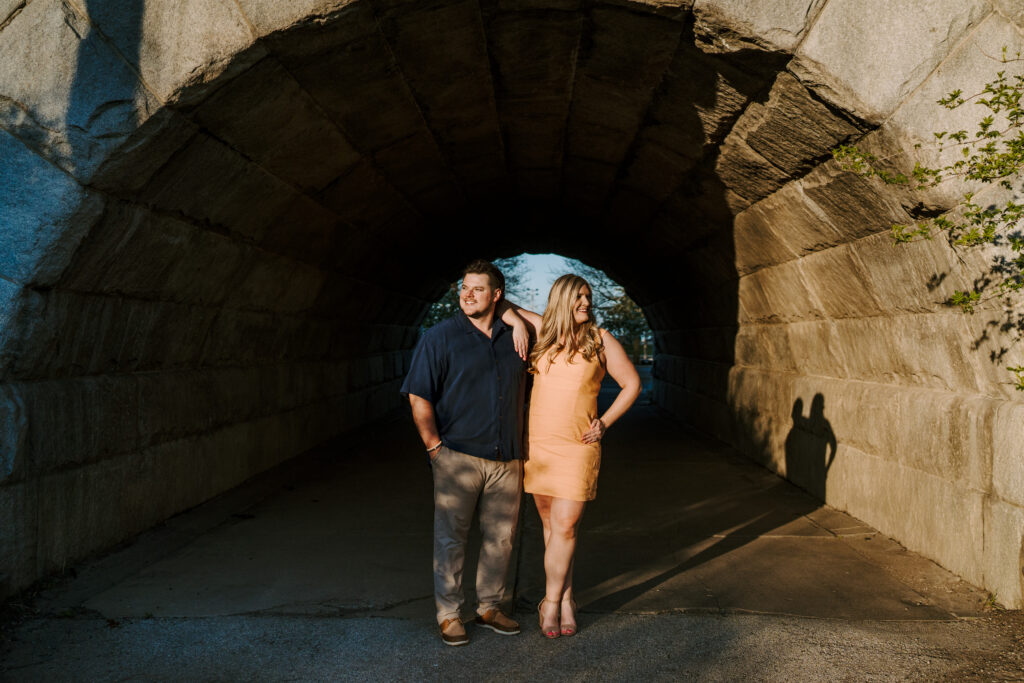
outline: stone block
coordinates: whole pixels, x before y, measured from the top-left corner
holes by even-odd
[[[285,350],[285,330],[281,328],[282,319],[270,313],[250,310],[224,309],[218,316],[209,330],[207,340],[202,349],[202,363],[209,365],[246,364],[256,364],[266,358],[276,359],[281,357]]]
[[[769,368],[782,372],[796,372],[798,368],[797,361],[789,344],[788,326],[771,324],[750,324],[741,326],[735,340],[735,359],[737,364]]]
[[[300,25],[329,21],[349,4],[352,0],[293,0],[287,3],[282,3],[275,0],[239,0],[238,5],[260,37]]]
[[[784,462],[781,457],[786,430],[790,423],[792,397],[795,392],[793,384],[797,376],[778,373],[768,373],[748,368],[733,367],[729,372],[727,402],[735,416],[736,434],[729,439],[743,454],[779,473],[785,473]]]
[[[487,43],[481,20],[481,7],[477,1],[457,0],[443,5],[423,6],[384,2],[380,2],[380,26],[395,58],[402,66],[402,73],[450,167],[454,170],[462,185],[472,195],[482,185],[504,182],[504,164],[499,125],[496,114]]]
[[[911,219],[901,202],[905,197],[876,179],[868,179],[841,170],[835,162],[826,162],[799,181],[806,196],[827,219],[839,234],[841,240],[847,241],[882,232],[888,233],[894,223],[906,223]]]
[[[833,105],[851,112],[868,122],[879,123],[916,89],[972,27],[976,26],[992,9],[985,0],[930,0],[890,2],[874,6],[866,13],[862,4],[851,0],[826,3],[798,49],[791,69],[800,79]]]
[[[841,446],[828,474],[826,502],[860,519],[884,533],[898,539],[908,549],[923,554],[975,584],[983,584],[983,535],[976,531],[983,528],[985,495],[979,491],[902,465],[896,462],[877,458],[848,447]]]
[[[986,394],[1001,397],[1007,400],[1020,400],[1021,396],[1011,375],[1006,368],[1024,366],[1024,348],[1012,332],[1024,317],[1024,301],[1005,306],[1000,302],[994,309],[981,309],[971,316],[963,316],[964,336],[970,343],[971,352],[967,356],[974,364],[978,384]]]
[[[990,400],[938,391],[863,383],[822,382],[814,380],[816,387],[827,399],[826,414],[839,441],[869,455],[899,462],[904,466],[974,490],[987,491],[991,488],[992,450],[989,442],[996,403]]]
[[[572,105],[569,118],[567,154],[612,165],[621,164],[639,128],[654,92],[672,61],[680,40],[680,26],[674,22],[656,17],[632,13],[614,7],[596,7],[591,12],[592,32],[587,49],[580,54],[577,66]]]
[[[775,192],[790,180],[791,176],[775,166],[747,145],[740,136],[730,134],[721,146],[714,172],[721,182],[732,192],[746,201],[736,208],[741,211],[749,205]]]
[[[792,53],[805,35],[808,28],[824,4],[824,0],[788,0],[767,4],[752,0],[698,0],[694,3],[695,31],[702,41],[710,44],[727,53],[745,49],[757,48]]]
[[[996,413],[992,428],[992,490],[1007,503],[1024,509],[1024,403],[1016,401],[1003,403]]]
[[[23,321],[34,321],[38,319],[43,299],[38,293],[4,278],[0,277],[0,378],[7,377],[10,369],[21,356],[22,346],[27,331],[31,329],[31,325],[25,325]]]
[[[62,287],[77,291],[124,295],[136,297],[174,297],[175,293],[165,287],[169,272],[181,261],[188,259],[195,246],[194,236],[198,229],[191,225],[171,218],[156,215],[142,207],[111,201],[107,206],[102,218],[84,240],[61,281]]]
[[[824,310],[816,298],[799,261],[790,261],[779,266],[759,270],[740,278],[738,285],[740,323],[751,322],[790,322],[824,317]]]
[[[268,226],[261,245],[264,249],[291,258],[318,266],[334,267],[345,258],[343,233],[352,228],[344,225],[339,216],[309,197],[302,194],[279,216]]]
[[[788,344],[797,365],[797,371],[801,374],[843,378],[856,376],[850,370],[847,355],[847,349],[840,343],[841,333],[834,324],[827,321],[806,321],[787,325]]]
[[[246,274],[237,284],[226,302],[228,306],[233,307],[284,312],[295,312],[304,310],[313,305],[326,278],[326,274],[320,269],[265,252],[253,250],[246,268]]]
[[[1020,28],[1024,28],[1024,7],[1014,0],[993,0],[993,4],[997,11],[1015,24]]]
[[[890,312],[935,312],[948,310],[944,304],[956,289],[966,289],[970,286],[962,269],[956,266],[957,257],[945,240],[941,239],[919,241],[896,245],[889,233],[880,233],[857,241],[850,248],[862,266],[868,287],[877,294],[877,299],[883,310]]]
[[[193,233],[187,254],[176,260],[168,270],[163,288],[163,295],[173,300],[205,305],[221,305],[231,294],[245,272],[245,266],[251,256],[252,248],[227,236],[204,230],[200,230]]]
[[[455,211],[464,201],[461,190],[451,170],[447,168],[430,131],[424,128],[416,131],[413,135],[375,150],[373,154],[373,162],[393,186],[409,198],[409,202],[423,213],[446,215]]]
[[[41,477],[38,482],[39,498],[38,571],[42,574],[64,568],[68,564],[88,554],[108,547],[146,527],[136,527],[138,510],[131,509],[128,503],[136,497],[131,494],[129,476],[130,458],[117,458],[57,472]]]
[[[18,358],[13,370],[14,376],[25,378],[94,373],[128,372],[178,366],[196,361],[202,349],[203,341],[217,314],[217,309],[163,302],[74,293],[55,290],[47,297],[46,305],[31,331],[30,342]]]
[[[137,76],[71,3],[28,2],[0,35],[0,126],[20,137],[50,160],[83,182],[88,182],[103,159],[160,105],[138,80]]]
[[[162,108],[157,111],[123,139],[122,143],[112,150],[97,170],[90,184],[98,189],[118,193],[130,193],[142,189],[155,173],[195,135],[198,129],[192,122],[175,111],[168,108]]]
[[[99,461],[139,449],[138,388],[136,376],[128,375],[32,382],[16,385],[23,403],[24,417],[28,425],[26,437],[31,460],[25,460],[26,474],[36,475],[72,465]]]
[[[37,556],[38,512],[38,494],[35,482],[22,482],[17,484],[0,486],[0,529],[4,529],[0,536],[0,599],[6,599],[26,587],[39,578]]]
[[[735,268],[739,275],[747,275],[758,270],[786,263],[795,259],[798,254],[789,245],[787,240],[782,237],[794,224],[777,215],[771,208],[761,209],[762,205],[773,200],[781,191],[755,204],[738,215],[734,224],[735,244]]]
[[[577,210],[583,211],[589,216],[594,218],[598,216],[609,188],[614,182],[617,168],[613,165],[580,157],[570,156],[565,159],[563,181],[564,192]]]
[[[881,295],[875,291],[867,274],[867,267],[854,249],[844,245],[811,254],[802,258],[800,264],[806,282],[827,318],[856,318],[877,315],[884,309]]]
[[[349,370],[350,386],[353,390],[358,391],[364,390],[371,382],[371,373],[369,360],[365,358],[359,358],[351,361],[349,365]]]
[[[693,281],[709,288],[734,288],[737,277],[733,247],[733,237],[724,233],[717,233],[673,259],[675,265],[681,266]]]
[[[147,86],[163,101],[186,104],[202,99],[219,79],[228,79],[248,68],[265,52],[260,46],[250,50],[254,37],[235,3],[212,3],[199,0],[129,0],[116,3],[87,3],[90,20],[118,50],[128,64],[138,71]]]
[[[737,270],[741,274],[788,260],[790,254],[801,256],[834,246],[843,241],[843,237],[820,208],[806,196],[801,183],[795,182],[788,184],[773,194],[763,199],[738,215],[734,224],[736,234]],[[778,242],[778,246],[772,245],[765,249],[764,256],[759,249],[745,245],[747,232],[765,236],[753,243],[760,244],[770,238]]]
[[[352,3],[335,21],[295,31],[269,41],[272,50],[307,92],[320,104],[349,140],[356,141],[363,152],[372,155],[394,184],[408,194],[416,194],[411,185],[451,177],[434,140],[426,129],[422,114],[395,64],[394,56],[380,32],[373,10],[367,3]],[[353,54],[361,55],[360,59],[351,59]]]
[[[556,13],[539,16],[531,12],[505,11],[498,13],[485,23],[491,59],[494,66],[497,104],[507,142],[506,152],[512,165],[531,169],[560,167],[564,147],[565,125],[569,110],[574,63],[582,25],[582,17],[572,13]]]
[[[842,320],[835,321],[836,343],[846,361],[846,368],[850,376],[885,383],[895,383],[925,387],[954,392],[976,393],[978,389],[973,363],[967,357],[971,352],[963,343],[963,320],[957,312],[924,316],[909,315]]]
[[[703,155],[703,146],[720,144],[748,103],[751,95],[762,90],[767,85],[751,74],[734,67],[725,59],[711,57],[684,42],[680,45],[651,105],[650,118],[642,132],[686,159]]]
[[[193,435],[201,435],[229,423],[252,419],[266,412],[277,410],[284,398],[273,391],[264,390],[260,369],[250,368],[225,368],[216,370],[149,373],[138,376],[139,385],[138,404],[140,438],[144,447]]]
[[[267,58],[220,89],[197,108],[193,115],[205,128],[269,172],[307,191],[320,191],[349,169],[360,159],[360,155],[315,102],[275,59]],[[318,163],[309,163],[314,157]]]
[[[903,144],[905,154],[902,158],[905,171],[913,168],[913,159],[923,159],[924,163],[935,165],[952,163],[961,157],[960,148],[950,144],[941,155],[935,148],[934,133],[942,131],[954,132],[961,129],[967,130],[972,140],[979,121],[990,112],[987,108],[971,102],[951,111],[937,102],[954,90],[961,90],[965,96],[982,92],[986,83],[995,79],[997,72],[1007,69],[1000,60],[1002,47],[1006,48],[1008,57],[1012,59],[1018,51],[1024,51],[1024,38],[1016,27],[997,13],[992,13],[971,33],[971,38],[958,45],[899,107],[886,124]],[[951,199],[956,198],[966,188],[956,183],[944,191],[949,182],[937,189]],[[911,147],[919,140],[925,146],[917,151]],[[1006,122],[997,118],[995,128],[1003,128]]]
[[[199,133],[155,175],[142,193],[141,200],[164,211],[179,212],[199,223],[207,221],[243,237],[258,241],[262,238],[269,224],[296,199],[294,190],[213,138]]]
[[[791,74],[784,71],[776,78],[766,103],[752,103],[735,123],[732,133],[742,138],[748,146],[773,165],[793,177],[801,176],[830,156],[833,148],[864,131],[866,126],[836,113],[816,98]]]
[[[383,177],[370,162],[361,162],[346,174],[327,187],[318,197],[323,205],[337,214],[341,219],[355,228],[346,235],[347,239],[343,240],[349,252],[354,251],[355,244],[369,240],[364,231],[376,228],[390,221],[398,212],[408,209],[409,204],[403,195]]]
[[[16,480],[23,471],[27,454],[29,422],[25,405],[16,385],[0,384],[0,486]]]
[[[85,190],[69,176],[38,155],[4,130],[0,130],[0,213],[4,218],[0,231],[0,272],[6,279],[20,283],[53,284],[71,259],[81,240],[102,213],[103,201],[98,194]]]
[[[985,504],[984,545],[984,579],[976,583],[984,586],[994,594],[998,602],[1009,609],[1024,609],[1024,510],[1019,506],[990,498]]]

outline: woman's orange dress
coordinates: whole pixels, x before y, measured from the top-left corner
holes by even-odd
[[[552,363],[545,357],[538,362],[538,372],[534,377],[529,409],[527,458],[524,467],[524,488],[526,492],[579,501],[589,501],[595,498],[601,455],[600,442],[588,444],[582,442],[582,436],[589,428],[590,422],[597,417],[597,399],[605,369],[597,357],[588,362],[578,352],[570,362],[566,362],[565,353],[560,353]]]

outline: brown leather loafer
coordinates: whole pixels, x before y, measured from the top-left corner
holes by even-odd
[[[497,608],[492,608],[484,613],[476,616],[475,623],[480,626],[488,628],[497,633],[503,635],[516,635],[520,633],[519,624],[503,614]]]
[[[442,640],[446,645],[453,646],[460,646],[468,643],[469,639],[461,620],[457,618],[449,618],[440,624],[440,632]]]

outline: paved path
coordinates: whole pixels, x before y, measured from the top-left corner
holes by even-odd
[[[402,415],[309,454],[144,534],[127,547],[78,568],[76,579],[59,582],[27,606],[8,608],[22,617],[0,642],[0,680],[478,680],[495,677],[511,680],[739,680],[1024,680],[1024,628],[1020,614],[985,611],[985,595],[856,520],[821,504],[767,471],[733,455],[720,444],[689,432],[651,407],[641,405],[608,434],[598,499],[586,511],[577,563],[581,632],[577,637],[546,641],[537,633],[532,605],[540,598],[539,528],[532,502],[526,506],[516,582],[524,634],[508,638],[470,628],[470,646],[446,649],[436,637],[431,594],[431,501],[429,472],[410,421]]]

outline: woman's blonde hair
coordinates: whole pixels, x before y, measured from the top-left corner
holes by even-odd
[[[529,359],[529,372],[536,374],[538,370],[538,363],[546,354],[552,363],[559,353],[566,351],[567,362],[572,362],[573,357],[578,353],[588,362],[597,357],[600,361],[603,346],[592,308],[588,311],[588,319],[582,323],[576,323],[574,313],[580,290],[587,286],[593,298],[593,289],[584,278],[570,273],[559,277],[552,285],[536,343]]]

